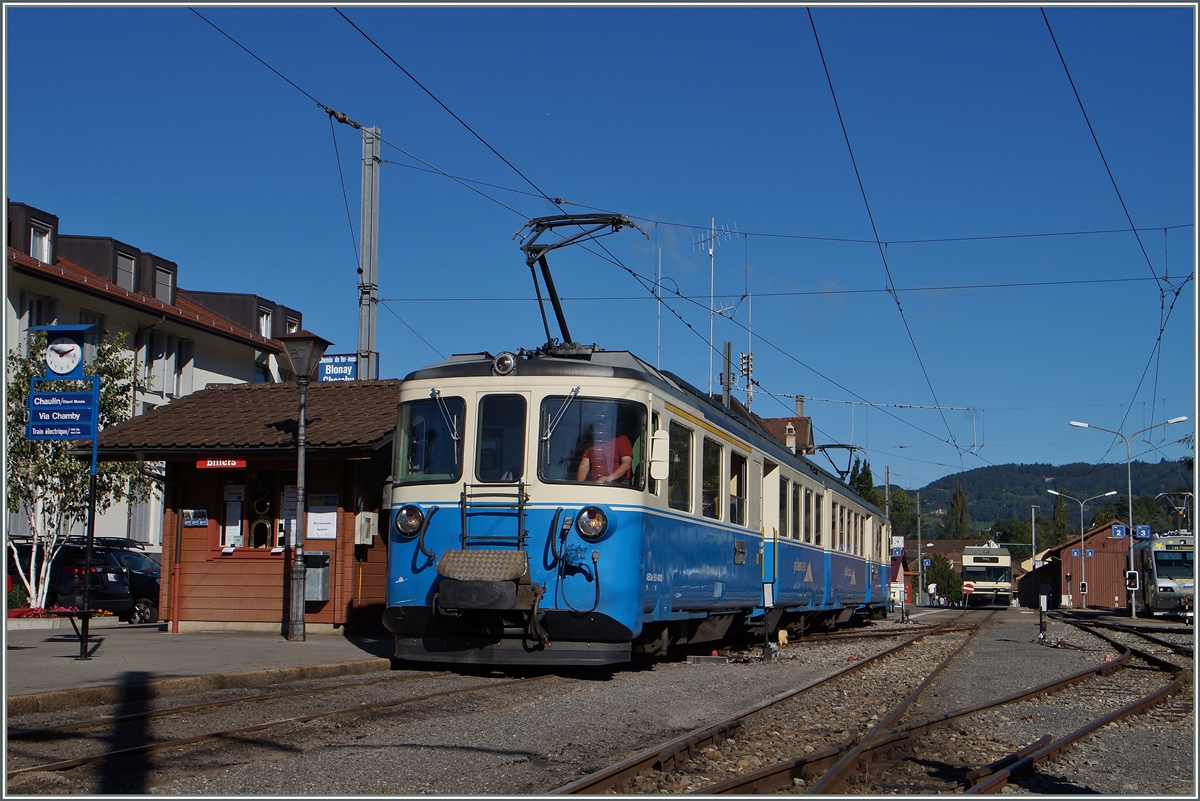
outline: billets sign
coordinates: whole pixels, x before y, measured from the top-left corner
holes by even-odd
[[[200,459],[196,461],[196,468],[201,469],[212,469],[243,468],[247,465],[245,459]]]

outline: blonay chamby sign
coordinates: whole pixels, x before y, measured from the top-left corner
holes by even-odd
[[[78,326],[41,326],[30,329],[47,331],[47,348],[44,355],[46,370],[43,379],[32,378],[29,399],[29,419],[26,429],[26,438],[38,440],[91,440],[95,442],[100,383],[98,377],[84,375],[83,343],[84,335],[92,330],[92,325]],[[38,391],[39,384],[48,381],[67,381],[90,381],[91,391],[77,392]]]

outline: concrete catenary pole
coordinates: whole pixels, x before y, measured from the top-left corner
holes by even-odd
[[[376,317],[378,297],[378,282],[377,275],[380,153],[380,131],[378,127],[364,127],[362,131],[363,145],[362,195],[361,204],[361,264],[359,268],[359,325],[357,359],[357,379],[378,379],[379,355],[376,348]]]

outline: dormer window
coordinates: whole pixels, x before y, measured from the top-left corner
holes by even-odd
[[[39,261],[47,264],[51,262],[50,249],[50,229],[42,224],[35,222],[31,226],[30,249],[30,255]]]
[[[300,330],[300,324],[298,319],[289,316],[286,320],[286,325],[287,333],[294,333]]]
[[[170,304],[172,291],[173,277],[171,271],[161,268],[156,268],[155,298],[166,304]]]
[[[270,309],[265,307],[260,307],[258,317],[258,330],[261,336],[267,338],[271,338],[272,334],[272,313]]]
[[[132,256],[118,252],[116,259],[116,282],[118,286],[130,291],[134,291],[136,286],[135,279],[135,261]]]

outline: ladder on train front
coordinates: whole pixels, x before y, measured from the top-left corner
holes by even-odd
[[[464,551],[482,548],[524,550],[527,533],[525,529],[525,519],[528,496],[523,480],[511,488],[488,484],[464,484],[460,497],[461,525],[461,547]],[[489,521],[491,525],[485,525],[483,521]],[[507,525],[510,518],[513,526]]]

